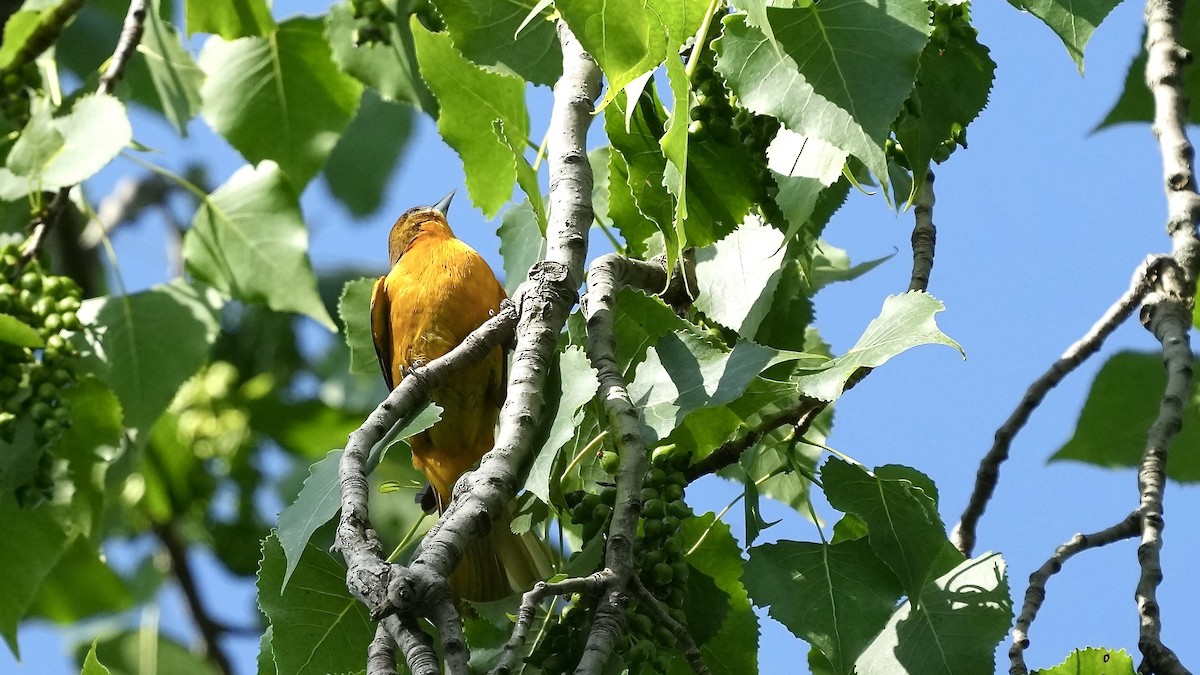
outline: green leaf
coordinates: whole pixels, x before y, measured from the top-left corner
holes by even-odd
[[[775,292],[783,272],[784,252],[784,235],[777,230],[754,219],[748,219],[742,226],[714,245],[698,250],[696,254],[696,274],[699,294],[695,305],[708,317],[746,337],[753,336],[772,309]]]
[[[762,31],[747,24],[744,14],[726,16],[724,34],[717,42],[718,70],[743,106],[756,113],[776,116],[787,128],[802,135],[819,138],[856,156],[879,177],[887,174],[881,145],[916,79],[918,59],[930,33],[930,14],[923,0],[884,2],[877,0],[828,0],[791,9],[767,8],[766,13],[783,54],[771,46]]]
[[[114,96],[97,93],[83,96],[74,102],[69,113],[52,118],[48,109],[34,113],[8,155],[7,166],[14,174],[27,177],[34,189],[51,191],[83,182],[103,169],[132,140],[132,131],[124,105]]]
[[[881,365],[893,357],[912,347],[925,344],[944,344],[963,352],[958,344],[939,330],[932,317],[945,307],[940,301],[924,292],[910,292],[899,295],[888,296],[879,316],[873,319],[855,345],[845,354],[834,359],[822,371],[798,378],[797,382],[805,394],[830,402],[840,396],[847,380],[861,368],[872,368]]]
[[[862,276],[891,259],[895,253],[880,258],[857,264],[852,264],[849,255],[845,250],[820,240],[812,259],[811,281],[813,293],[833,283],[853,280]]]
[[[593,57],[605,75],[607,90],[597,109],[605,108],[627,86],[662,63],[668,51],[665,29],[654,12],[647,11],[641,0],[573,0],[572,2],[558,3],[555,7],[587,53]]]
[[[367,648],[375,633],[375,625],[364,605],[350,596],[345,584],[345,566],[318,546],[308,544],[285,592],[280,591],[285,571],[285,556],[277,538],[271,535],[263,543],[263,557],[258,576],[258,605],[270,621],[272,632],[272,647],[278,672],[294,675],[322,675],[360,669]]]
[[[1124,649],[1118,650],[1091,647],[1073,650],[1063,663],[1051,668],[1034,670],[1032,675],[1135,675],[1135,671],[1133,659]]]
[[[998,554],[989,553],[962,563],[921,589],[918,603],[912,597],[899,607],[883,630],[854,664],[857,675],[893,675],[897,673],[920,673],[924,675],[954,675],[964,673],[995,673],[995,647],[1007,634],[1013,616],[1004,560]]]
[[[673,108],[665,130],[659,142],[666,164],[664,169],[663,184],[675,199],[674,219],[673,224],[680,255],[689,244],[684,225],[688,216],[687,204],[688,128],[691,107],[690,84],[682,59],[672,54],[665,60],[673,101]],[[669,251],[668,268],[672,269],[675,256]]]
[[[27,615],[49,620],[65,626],[78,623],[88,618],[120,612],[133,606],[134,599],[126,582],[107,565],[95,543],[84,537],[78,537],[67,549],[38,590]]]
[[[620,152],[610,150],[608,160],[608,172],[606,212],[609,222],[619,233],[624,240],[626,254],[643,259],[648,259],[663,251],[661,236],[656,245],[652,238],[658,233],[659,228],[638,209],[629,182],[629,168]],[[607,128],[609,117],[606,113],[605,122]]]
[[[546,503],[551,503],[551,492],[553,488],[555,460],[561,447],[574,436],[584,414],[582,407],[596,396],[599,384],[596,371],[591,365],[583,349],[571,345],[559,357],[559,371],[561,375],[561,394],[558,399],[547,438],[535,456],[524,487]]]
[[[1059,36],[1072,59],[1076,64],[1082,76],[1084,69],[1084,50],[1093,33],[1113,9],[1119,4],[1119,0],[1075,0],[1066,4],[1048,0],[1009,0],[1010,4],[1039,18]]]
[[[740,548],[731,533],[728,524],[719,520],[711,512],[684,520],[680,533],[684,542],[683,549],[688,551],[686,559],[693,568],[712,579],[729,598],[729,611],[719,631],[700,647],[705,663],[714,675],[751,675],[758,672],[758,650],[759,636],[758,621],[750,605],[750,600],[742,581],[743,565]]]
[[[96,641],[93,641],[82,666],[81,675],[111,675],[111,671],[108,668],[101,664],[96,655]]]
[[[20,657],[17,639],[18,625],[27,612],[41,585],[68,547],[71,540],[51,508],[27,509],[17,505],[12,495],[0,495],[0,578],[4,579],[5,591],[0,597],[0,631],[13,655]]]
[[[331,331],[337,330],[317,292],[316,280],[307,256],[307,230],[300,212],[297,193],[275,162],[265,161],[256,166],[245,166],[236,171],[226,182],[203,201],[184,240],[183,253],[187,269],[196,278],[244,302],[265,304],[272,309],[306,314]]]
[[[536,212],[540,211],[540,192],[520,175],[532,170],[523,154],[529,135],[529,122],[524,99],[524,82],[518,78],[486,71],[466,60],[454,47],[448,34],[428,32],[414,17],[411,22],[421,74],[439,102],[438,128],[443,138],[462,158],[468,191],[475,204],[491,219],[511,197],[513,180],[520,178]],[[527,171],[518,171],[518,164],[523,164]]]
[[[219,675],[218,671],[202,655],[191,652],[184,646],[152,629],[141,630],[131,630],[99,638],[95,646],[97,657],[109,668],[111,675],[142,675],[147,672],[177,675]]]
[[[809,222],[825,189],[834,184],[841,175],[848,155],[845,151],[818,138],[806,137],[781,127],[767,149],[768,165],[779,190],[774,199],[788,222],[785,241],[791,241]]]
[[[375,90],[369,88],[364,93],[358,112],[331,153],[324,170],[324,176],[333,195],[346,206],[357,219],[374,214],[383,202],[385,192],[398,168],[412,134],[413,114],[408,107],[388,103],[379,97]]]
[[[726,404],[740,396],[754,377],[771,361],[776,351],[745,341],[738,342],[730,352],[725,352],[688,331],[680,331],[663,336],[647,353],[646,360],[638,366],[635,377],[629,386],[629,394],[635,406],[641,410],[648,441],[666,438],[692,410]]]
[[[269,624],[261,635],[257,663],[257,675],[278,675],[278,670],[274,660],[272,643],[273,629]]]
[[[70,500],[76,506],[74,524],[83,535],[90,537],[101,531],[106,511],[106,495],[110,489],[106,477],[109,463],[118,457],[125,431],[121,406],[114,392],[97,378],[89,375],[81,377],[75,386],[65,392],[64,399],[72,417],[71,424],[64,433],[55,449],[55,454],[66,461],[74,481],[74,490]]]
[[[378,42],[355,46],[354,34],[359,21],[355,19],[349,1],[332,6],[326,20],[325,36],[332,50],[333,59],[340,69],[375,91],[386,101],[408,103],[436,117],[438,105],[422,80],[418,68],[412,31],[405,15],[384,24],[388,43]]]
[[[337,69],[324,38],[321,20],[299,17],[286,21],[266,37],[244,37],[229,42],[215,35],[206,40],[198,61],[207,77],[202,90],[202,117],[251,163],[274,159],[298,189],[306,185],[324,164],[339,137],[352,118],[361,96],[362,84]]]
[[[81,322],[94,328],[81,334],[98,361],[91,361],[93,370],[116,394],[124,411],[124,425],[144,433],[163,412],[181,385],[207,361],[209,351],[219,332],[217,311],[223,302],[214,291],[176,280],[132,295],[96,298],[85,301],[79,313]]]
[[[350,352],[350,373],[379,373],[380,366],[374,345],[371,326],[370,307],[372,292],[376,279],[364,278],[347,282],[343,289],[338,306],[338,312],[343,324],[346,343]]]
[[[1096,130],[1124,122],[1153,122],[1154,104],[1153,97],[1146,84],[1145,75],[1147,56],[1145,49],[1146,40],[1144,31],[1139,43],[1141,49],[1130,65],[1120,97]],[[1200,46],[1200,7],[1195,2],[1184,6],[1178,34],[1182,47],[1193,54]],[[1190,100],[1200,100],[1200,77],[1183,78],[1184,94]],[[1188,120],[1193,124],[1200,122],[1200,106],[1188,106]]]
[[[144,56],[155,89],[158,94],[164,115],[183,137],[187,135],[187,124],[201,109],[201,90],[204,74],[196,64],[190,53],[184,48],[174,27],[162,19],[159,10],[159,0],[154,0],[147,12],[144,32],[136,50]]]
[[[18,319],[10,315],[0,313],[0,341],[18,347],[39,348],[43,347],[44,343],[35,329]]]
[[[1106,467],[1139,467],[1146,444],[1148,431],[1158,416],[1159,407],[1167,381],[1160,354],[1125,351],[1112,356],[1097,373],[1080,414],[1072,437],[1051,457],[1051,461],[1074,460]],[[1200,447],[1200,383],[1193,381],[1192,394],[1184,408],[1183,428],[1172,444],[1173,448]],[[1200,482],[1200,458],[1189,452],[1175,452],[1167,466],[1167,476],[1182,482]]]
[[[866,539],[857,539],[834,544],[787,541],[754,547],[746,564],[745,585],[756,605],[770,608],[770,615],[789,629],[795,635],[810,643],[827,657],[835,673],[847,675],[853,672],[855,661],[887,623],[903,593],[900,583],[888,567],[875,553]]]
[[[230,41],[245,37],[264,37],[275,31],[276,25],[271,17],[269,8],[265,0],[185,0],[186,20],[188,36],[198,33],[211,33]]]
[[[837,458],[829,458],[821,472],[825,492],[831,506],[845,513],[854,513],[866,521],[868,528],[868,541],[878,556],[893,572],[910,598],[918,598],[934,571],[947,541],[944,528],[934,502],[925,492],[906,479],[886,479],[873,474],[860,465],[854,465]]]
[[[989,50],[979,42],[972,29],[969,33],[951,32],[945,45],[937,48],[932,44],[923,51],[916,85],[910,96],[917,111],[906,111],[895,128],[896,137],[913,172],[912,177],[914,185],[922,184],[937,146],[954,139],[956,126],[959,130],[966,129],[987,104],[996,66],[990,57]]]
[[[505,211],[497,235],[500,239],[500,253],[504,261],[504,284],[506,292],[511,296],[526,279],[531,266],[545,257],[547,242],[538,225],[537,218],[527,200]]]
[[[622,96],[605,110],[605,130],[613,149],[610,180],[610,209],[613,222],[621,231],[634,254],[647,249],[643,243],[652,231],[643,225],[648,223],[661,232],[669,262],[678,254],[678,234],[674,227],[675,219],[674,201],[665,186],[666,160],[661,151],[660,140],[664,134],[661,107],[653,88],[649,88],[641,97],[631,102]]]
[[[554,22],[543,15],[533,18],[518,34],[517,30],[526,19],[530,10],[526,4],[497,0],[469,0],[465,2],[440,2],[438,8],[456,47],[464,56],[476,64],[493,71],[516,76],[533,84],[550,86],[556,82],[561,74],[562,61],[561,50]]]

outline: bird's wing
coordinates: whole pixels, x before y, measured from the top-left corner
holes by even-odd
[[[393,359],[391,334],[390,301],[386,291],[386,277],[382,276],[374,283],[370,304],[371,332],[375,349],[385,382],[390,392],[395,386],[392,375],[392,365]]]

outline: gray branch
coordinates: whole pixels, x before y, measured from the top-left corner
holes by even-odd
[[[912,254],[913,258],[911,278],[909,291],[927,291],[933,266],[936,243],[936,229],[932,218],[935,201],[934,188],[934,175],[932,171],[928,171],[916,198],[914,212],[914,228],[911,236]]]
[[[951,534],[951,541],[965,556],[970,557],[976,541],[978,524],[998,483],[1000,466],[1008,457],[1013,440],[1048,393],[1088,358],[1099,350],[1108,336],[1127,320],[1151,290],[1165,261],[1170,260],[1165,257],[1149,257],[1136,269],[1128,289],[1104,314],[1083,337],[1070,346],[1056,362],[1028,388],[1023,398],[1004,424],[996,431],[993,445],[981,461],[972,493],[966,506]]]
[[[1101,547],[1136,536],[1139,528],[1139,514],[1135,511],[1115,525],[1098,532],[1090,534],[1077,533],[1072,539],[1058,547],[1050,558],[1037,570],[1030,575],[1023,606],[1012,631],[1013,643],[1009,650],[1010,664],[1009,675],[1027,675],[1029,671],[1024,660],[1024,652],[1029,645],[1028,631],[1046,597],[1046,586],[1050,578],[1061,570],[1063,565],[1073,556],[1085,550]]]
[[[1172,240],[1172,260],[1177,264],[1165,267],[1141,312],[1142,323],[1160,341],[1168,379],[1158,415],[1149,432],[1138,478],[1142,540],[1137,552],[1141,573],[1134,593],[1139,614],[1139,647],[1143,657],[1138,672],[1178,675],[1190,672],[1161,641],[1161,616],[1156,591],[1163,577],[1160,556],[1162,546],[1163,506],[1168,448],[1183,426],[1183,409],[1191,391],[1193,358],[1188,335],[1200,261],[1200,244],[1196,236],[1196,224],[1200,217],[1200,197],[1197,193],[1193,162],[1194,149],[1187,136],[1188,103],[1184,86],[1184,66],[1191,61],[1191,54],[1182,46],[1180,21],[1184,10],[1184,0],[1148,0],[1145,9],[1147,62],[1146,81],[1155,102],[1154,130],[1159,140],[1168,210],[1167,230]]]

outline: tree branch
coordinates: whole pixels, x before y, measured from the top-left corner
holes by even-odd
[[[125,67],[142,36],[147,8],[147,0],[132,0],[113,55],[98,87],[98,93],[111,95],[117,83],[123,75]],[[14,57],[13,61],[0,74],[0,78],[17,65],[34,59],[57,39],[66,23],[82,6],[84,0],[65,0],[44,16],[42,22]],[[21,250],[21,267],[38,255],[47,229],[57,224],[68,202],[72,186],[61,187],[44,213],[38,214],[31,225],[31,233]],[[27,50],[33,53],[24,54]]]
[[[1056,362],[1028,388],[1023,398],[1004,424],[996,431],[993,445],[981,461],[972,493],[959,521],[952,530],[951,541],[965,556],[970,557],[976,541],[978,524],[998,483],[1000,465],[1008,458],[1013,440],[1048,393],[1088,358],[1099,350],[1105,341],[1134,311],[1150,291],[1167,257],[1147,257],[1135,271],[1129,289],[1113,303],[1085,335],[1070,346]]]
[[[1160,341],[1168,378],[1158,416],[1148,433],[1147,444],[1138,476],[1142,541],[1137,553],[1141,571],[1135,593],[1139,615],[1139,648],[1143,656],[1138,673],[1181,674],[1189,672],[1161,641],[1161,614],[1155,591],[1163,576],[1160,558],[1162,543],[1163,505],[1168,447],[1182,428],[1183,409],[1191,391],[1193,360],[1188,333],[1190,328],[1197,273],[1200,268],[1200,244],[1196,236],[1196,225],[1200,217],[1200,197],[1197,193],[1193,161],[1194,151],[1185,131],[1189,105],[1184,88],[1184,67],[1193,57],[1182,45],[1180,23],[1184,7],[1184,0],[1147,0],[1145,13],[1147,62],[1145,79],[1155,101],[1154,130],[1158,137],[1163,163],[1168,212],[1167,230],[1171,237],[1173,265],[1164,269],[1152,294],[1147,299],[1140,316],[1144,326]]]
[[[932,219],[935,197],[933,188],[935,179],[932,171],[927,171],[925,179],[917,195],[914,211],[914,226],[911,238],[913,261],[909,291],[927,291],[930,277],[933,268],[936,243],[936,229]]]
[[[341,461],[343,508],[337,542],[348,560],[348,585],[378,619],[395,613],[402,623],[421,613],[432,620],[439,631],[446,668],[453,673],[467,672],[468,646],[462,637],[461,623],[446,581],[470,543],[486,534],[515,492],[518,477],[531,453],[544,409],[542,393],[550,361],[554,358],[562,328],[577,297],[587,245],[587,231],[593,219],[590,199],[592,182],[585,144],[586,130],[592,119],[592,103],[599,92],[599,70],[562,23],[558,24],[564,55],[563,75],[556,87],[549,139],[550,199],[551,208],[546,259],[534,265],[517,294],[516,344],[495,448],[484,456],[478,469],[464,474],[456,484],[450,504],[419,545],[409,566],[385,564],[376,534],[370,528],[366,504],[367,486],[364,468],[368,450],[399,417],[394,408],[411,409],[416,393],[428,394],[441,380],[432,378],[434,366],[465,349],[467,343],[408,377],[352,436]],[[410,624],[389,629],[415,673],[420,665],[412,660],[425,652],[404,650],[414,638]],[[483,343],[482,329],[467,340]]]
[[[588,576],[570,578],[557,582],[540,581],[529,591],[523,594],[512,634],[503,647],[502,655],[490,675],[510,675],[534,621],[537,607],[548,597],[597,593],[604,587],[610,574],[607,570],[602,570]]]
[[[1139,514],[1135,511],[1113,526],[1092,534],[1077,533],[1072,539],[1058,547],[1050,558],[1037,570],[1031,574],[1022,609],[1011,632],[1014,641],[1009,651],[1010,663],[1009,675],[1027,675],[1028,669],[1024,660],[1024,652],[1029,645],[1028,631],[1046,597],[1046,585],[1051,577],[1060,571],[1067,560],[1084,550],[1099,548],[1138,535]]]
[[[232,673],[231,663],[220,644],[220,638],[226,629],[211,617],[204,606],[188,557],[187,546],[181,539],[171,523],[155,524],[154,530],[170,560],[172,573],[179,585],[192,618],[200,636],[202,651],[208,659],[221,673],[228,675]]]

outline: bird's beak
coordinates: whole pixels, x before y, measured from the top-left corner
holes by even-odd
[[[455,194],[453,190],[432,207],[445,216],[451,203],[452,199]]]

